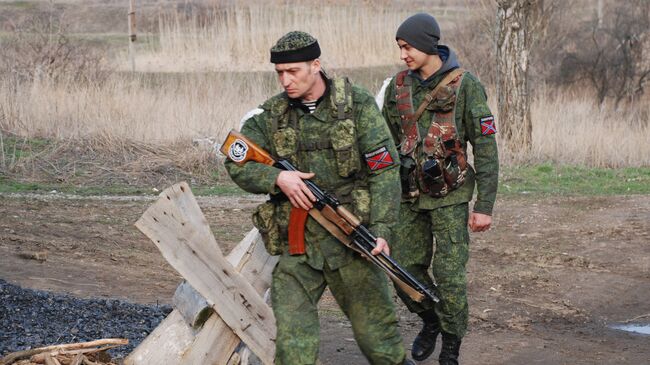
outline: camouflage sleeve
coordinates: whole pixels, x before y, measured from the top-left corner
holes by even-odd
[[[371,200],[370,209],[370,221],[369,228],[377,237],[381,237],[390,242],[391,238],[391,226],[397,222],[401,194],[399,176],[399,159],[396,148],[387,125],[372,97],[368,96],[367,100],[358,107],[356,115],[359,147],[362,157],[366,163],[364,167],[368,172],[369,176],[368,180]]]
[[[467,133],[467,137],[473,148],[474,161],[478,194],[474,208],[475,212],[491,215],[496,197],[498,185],[499,162],[497,144],[495,136],[496,130],[494,117],[487,104],[487,96],[484,88],[475,76],[467,74],[464,79],[462,87],[465,102],[464,117],[464,124]]]
[[[228,159],[225,160],[225,166],[230,176],[235,183],[244,190],[253,193],[275,193],[278,191],[276,187],[275,182],[281,170],[277,168],[256,162],[250,161],[241,166],[237,165]],[[270,151],[270,143],[263,124],[265,113],[254,116],[246,121],[241,128],[241,133],[249,138],[259,146],[267,151]]]

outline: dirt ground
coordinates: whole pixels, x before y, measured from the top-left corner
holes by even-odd
[[[608,325],[625,322],[650,323],[650,196],[602,197],[540,197],[523,196],[500,197],[495,210],[494,225],[491,231],[473,235],[469,267],[470,331],[464,340],[461,359],[464,364],[650,364],[650,337],[609,329]],[[70,293],[80,297],[118,297],[141,303],[170,303],[173,293],[181,278],[165,261],[154,245],[132,225],[155,198],[131,197],[76,197],[56,195],[6,195],[0,195],[0,278],[26,287]],[[199,202],[219,242],[227,253],[251,228],[250,213],[261,197],[243,196],[199,198]],[[351,328],[330,296],[326,295],[321,302],[322,324],[321,360],[325,364],[367,364],[354,342]],[[400,306],[401,329],[408,349],[420,326],[418,319]],[[437,364],[433,356],[421,364]],[[36,260],[34,256],[44,256],[45,260]]]

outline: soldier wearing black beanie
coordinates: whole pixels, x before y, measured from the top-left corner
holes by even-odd
[[[417,49],[430,55],[438,54],[438,50],[437,48],[441,33],[439,25],[433,16],[425,13],[418,13],[406,19],[398,28],[396,34],[396,39],[402,39]]]
[[[413,342],[411,353],[414,360],[422,361],[433,355],[438,337],[442,337],[438,360],[440,365],[458,365],[460,361],[460,347],[468,327],[469,315],[466,266],[468,261],[470,239],[468,228],[475,232],[487,231],[492,223],[492,212],[497,192],[499,167],[495,119],[488,107],[485,89],[476,76],[460,68],[460,63],[452,49],[439,43],[441,34],[439,25],[433,16],[422,12],[408,17],[398,28],[395,36],[402,60],[407,68],[388,80],[383,91],[383,114],[392,131],[395,144],[400,146],[402,197],[398,223],[393,226],[392,254],[394,259],[418,280],[428,286],[436,284],[440,302],[425,301],[415,302],[396,285],[396,291],[409,310],[422,318],[423,326]],[[472,145],[473,165],[467,163],[468,145]],[[477,197],[470,212],[468,206]]]

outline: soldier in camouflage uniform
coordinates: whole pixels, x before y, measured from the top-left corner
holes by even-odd
[[[428,14],[420,13],[405,20],[396,32],[396,40],[408,69],[397,74],[386,86],[382,112],[388,122],[395,141],[399,146],[401,163],[402,201],[398,226],[393,231],[393,257],[408,271],[423,283],[433,283],[427,269],[431,266],[441,302],[435,305],[431,302],[416,303],[397,289],[400,296],[409,309],[423,318],[424,326],[413,343],[412,355],[415,360],[424,360],[433,353],[438,335],[442,332],[442,348],[439,358],[440,364],[457,364],[461,340],[466,332],[468,320],[466,265],[468,258],[469,236],[467,226],[475,232],[488,230],[492,222],[491,215],[497,192],[499,166],[494,121],[483,86],[475,76],[460,69],[454,52],[446,46],[438,45],[440,30],[435,19]],[[467,142],[472,144],[475,170],[466,161]],[[472,213],[468,212],[468,202],[472,200],[475,184],[478,192]],[[437,88],[434,96],[428,97]]]
[[[271,59],[285,92],[271,98],[261,105],[257,113],[244,122],[241,132],[277,158],[288,159],[300,172],[284,171],[264,164],[249,162],[241,167],[226,161],[227,170],[234,181],[247,192],[270,194],[270,200],[258,207],[253,217],[254,224],[260,231],[270,254],[281,256],[273,273],[271,297],[277,326],[275,363],[280,365],[295,364],[316,364],[319,345],[319,324],[317,303],[327,286],[352,324],[355,337],[363,353],[372,364],[405,364],[405,354],[386,277],[379,269],[343,245],[309,216],[305,229],[305,254],[289,254],[287,225],[291,207],[310,209],[315,199],[301,179],[311,179],[324,190],[334,193],[345,206],[359,216],[379,239],[373,254],[388,253],[387,239],[391,236],[390,226],[396,221],[399,207],[399,186],[398,155],[389,130],[372,96],[366,90],[351,84],[345,79],[331,79],[320,69],[320,49],[316,39],[306,33],[294,31],[283,36],[271,49]]]

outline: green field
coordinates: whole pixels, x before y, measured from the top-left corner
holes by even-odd
[[[599,168],[590,168],[571,166],[559,166],[547,164],[533,166],[515,167],[502,167],[501,172],[499,191],[499,195],[510,196],[522,195],[543,197],[550,196],[588,196],[621,195],[650,194],[650,167],[609,169]],[[150,187],[125,185],[98,186],[32,182],[12,179],[5,176],[0,176],[0,193],[48,193],[53,191],[79,195],[156,195],[160,192]],[[213,184],[197,184],[192,186],[195,195],[208,196],[239,195],[247,194],[225,178],[215,178]]]

